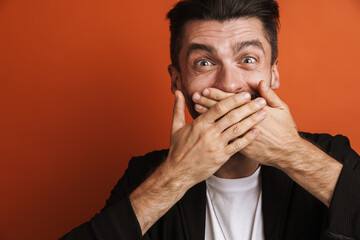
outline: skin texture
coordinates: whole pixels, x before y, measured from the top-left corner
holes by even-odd
[[[184,30],[183,46],[179,54],[180,72],[170,64],[169,68],[172,84],[171,88],[173,93],[177,89],[183,92],[191,116],[195,119],[199,114],[194,109],[194,104],[191,97],[195,92],[199,92],[208,87],[212,87],[229,93],[233,93],[246,91],[253,95],[257,94],[258,83],[263,80],[275,90],[280,86],[279,75],[277,68],[277,61],[271,67],[271,48],[269,43],[265,37],[263,28],[261,22],[256,19],[252,18],[250,19],[244,19],[232,20],[221,23],[217,21],[191,21],[186,24]],[[244,48],[235,54],[233,50],[239,43],[256,40],[261,43],[263,50],[253,44]],[[212,54],[204,50],[194,50],[188,56],[189,48],[192,44],[200,44],[208,46],[214,49],[214,53]]]
[[[172,89],[173,93],[177,89],[183,92],[189,112],[194,119],[201,113],[195,108],[201,105],[195,105],[194,101],[196,97],[194,93],[198,94],[206,88],[211,87],[221,90],[228,93],[248,92],[252,95],[252,99],[259,95],[258,90],[258,84],[262,79],[273,89],[277,89],[280,85],[279,74],[277,68],[278,60],[271,66],[271,48],[266,36],[260,20],[253,18],[226,21],[222,23],[215,21],[191,21],[186,24],[184,31],[183,46],[179,54],[180,72],[175,68],[169,65],[169,71],[172,82]],[[250,161],[241,154],[237,152],[216,175],[225,178],[236,178],[249,176],[258,168],[259,164],[255,161]],[[201,44],[209,47],[214,50],[211,52],[201,49],[197,49],[188,54],[192,44]],[[252,43],[244,47],[239,51],[233,51],[242,43]]]
[[[259,164],[269,165],[280,169],[329,207],[330,202],[342,165],[299,136],[288,106],[280,100],[273,90],[280,86],[279,74],[277,68],[278,60],[271,66],[271,48],[266,38],[260,21],[253,18],[241,18],[220,23],[216,21],[192,21],[185,24],[183,43],[179,58],[181,71],[170,65],[168,69],[170,74],[175,100],[170,144],[168,157],[130,196],[130,200],[140,225],[143,234],[182,197],[189,188],[215,174],[223,178],[237,178],[249,176],[258,168]],[[190,125],[185,123],[185,105],[195,120]]]

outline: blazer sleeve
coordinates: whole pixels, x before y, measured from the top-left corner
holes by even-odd
[[[61,240],[81,240],[85,239],[90,240],[126,240],[130,239],[134,240],[151,239],[146,235],[142,237],[141,229],[129,199],[130,193],[147,178],[156,167],[165,159],[167,152],[166,151],[156,151],[141,157],[135,157],[130,160],[128,167],[123,176],[118,182],[112,191],[110,196],[106,203],[105,207],[90,220],[75,228],[60,239]]]
[[[360,239],[360,157],[351,147],[347,137],[340,135],[333,136],[326,134],[314,134],[311,141],[332,157],[343,164],[343,167],[339,176],[328,211],[327,220],[323,234],[323,240],[343,240]],[[305,138],[311,137],[305,133],[302,133]]]
[[[340,161],[343,165],[329,208],[328,215],[328,220],[326,234],[331,239],[360,239],[360,157],[350,146],[348,138],[341,136],[337,136],[335,148],[333,152],[336,152]]]

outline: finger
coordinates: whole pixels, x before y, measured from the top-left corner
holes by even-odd
[[[194,107],[197,112],[201,114],[206,113],[204,112],[208,111],[208,108],[203,106],[199,104],[195,104],[195,107]]]
[[[242,135],[247,132],[251,129],[255,127],[255,126],[266,118],[266,114],[267,114],[265,110],[259,110],[242,121],[236,124],[225,130],[222,134],[222,138],[225,143],[227,143],[232,140]]]
[[[222,118],[218,121],[216,123],[216,127],[222,132],[226,129],[239,122],[243,120],[247,117],[265,107],[266,105],[266,101],[262,98],[256,98],[256,99],[236,109],[235,109],[228,113]]]
[[[269,86],[263,80],[259,82],[259,92],[262,98],[263,97],[265,99],[270,107],[279,108],[285,107],[286,106],[285,104]]]
[[[183,95],[181,91],[177,90],[175,92],[175,102],[173,112],[173,117],[172,128],[171,133],[173,134],[180,129],[186,125],[185,118],[185,100]]]
[[[204,107],[210,108],[211,107],[215,105],[218,101],[213,100],[208,98],[201,95],[197,92],[193,94],[192,99],[195,103],[202,105]]]
[[[235,94],[219,102],[212,107],[204,114],[199,117],[201,117],[205,119],[208,123],[212,123],[230,111],[245,104],[250,101],[251,97],[249,93],[243,92],[244,93]]]
[[[246,133],[243,137],[237,139],[231,143],[226,146],[224,150],[225,152],[229,157],[233,155],[241,150],[249,144],[254,140],[255,140],[258,135],[260,131],[259,129],[255,128],[250,131]]]
[[[228,93],[216,88],[207,88],[202,91],[202,95],[208,98],[218,101],[224,100],[226,98],[231,96],[235,94],[236,93]]]

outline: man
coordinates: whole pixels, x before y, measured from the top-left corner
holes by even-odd
[[[273,0],[190,0],[179,2],[169,13],[171,36],[171,63],[169,70],[175,101],[169,150],[158,151],[132,159],[126,172],[115,187],[103,210],[89,221],[65,235],[64,239],[360,239],[360,157],[351,149],[347,138],[340,136],[333,137],[325,134],[298,133],[287,105],[279,99],[273,90],[280,86],[277,51],[278,4]],[[185,122],[185,104],[194,119],[188,126]]]

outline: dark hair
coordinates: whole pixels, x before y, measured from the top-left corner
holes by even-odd
[[[194,20],[215,20],[222,22],[227,20],[245,17],[245,18],[249,18],[253,17],[259,19],[262,23],[265,31],[265,35],[271,46],[271,66],[277,58],[278,53],[277,34],[279,27],[279,12],[276,0],[182,0],[175,5],[168,13],[166,18],[170,20],[170,30],[171,34],[170,45],[170,52],[172,64],[180,71],[179,61],[178,57],[182,46],[183,30],[184,25],[189,21]]]

